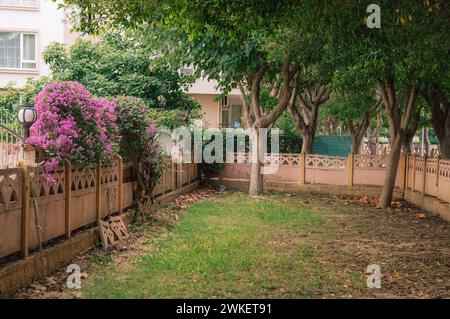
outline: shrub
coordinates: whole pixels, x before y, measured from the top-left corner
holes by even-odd
[[[105,162],[112,160],[117,151],[120,137],[116,123],[114,104],[105,99],[93,98],[83,85],[76,82],[55,82],[46,85],[35,99],[35,107],[38,114],[37,120],[30,129],[31,135],[27,141],[43,149],[46,153],[45,168],[49,170],[55,169],[63,160],[70,160],[75,166],[83,167],[101,160]]]
[[[121,143],[120,152],[124,160],[131,162],[136,169],[137,179],[136,201],[141,214],[146,210],[142,207],[148,202],[153,202],[152,193],[160,176],[164,168],[163,163],[163,153],[156,140],[157,133],[157,129],[154,123],[147,115],[147,106],[145,102],[138,98],[125,96],[121,96],[111,100],[115,106],[117,117],[117,122],[122,138]]]

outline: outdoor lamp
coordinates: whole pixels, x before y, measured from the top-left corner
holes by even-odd
[[[24,131],[24,139],[28,138],[30,134],[29,130],[31,125],[36,121],[37,117],[37,113],[33,106],[26,104],[28,105],[24,105],[19,109],[18,116],[18,121],[23,125]]]

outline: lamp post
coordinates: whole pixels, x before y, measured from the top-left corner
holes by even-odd
[[[22,106],[19,110],[18,115],[18,121],[23,125],[24,131],[24,141],[29,137],[30,133],[29,129],[32,124],[36,121],[37,117],[37,113],[33,106],[28,104]]]

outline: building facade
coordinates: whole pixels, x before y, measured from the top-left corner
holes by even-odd
[[[11,82],[17,87],[23,87],[28,78],[38,78],[51,74],[48,66],[44,63],[42,53],[51,42],[59,42],[70,46],[80,34],[70,32],[70,25],[64,23],[65,17],[64,10],[58,8],[58,4],[50,0],[0,0],[0,93]],[[216,88],[218,83],[201,77],[192,85],[186,93],[190,95],[201,105],[204,123],[208,127],[226,128],[237,127],[245,127],[246,121],[244,114],[239,90],[233,89],[225,98],[221,98],[222,92]],[[180,72],[193,73],[193,69],[189,67],[180,69]]]
[[[37,78],[49,74],[49,68],[45,64],[42,57],[42,53],[50,43],[56,41],[70,45],[75,40],[78,35],[70,32],[70,26],[64,23],[64,11],[58,8],[56,3],[50,0],[0,0],[0,90],[5,88],[8,83],[12,82],[18,87],[23,87],[28,77]]]
[[[202,118],[206,127],[213,128],[233,128],[246,127],[246,122],[247,122],[243,108],[240,91],[236,89],[231,90],[226,97],[221,97],[222,91],[218,90],[216,81],[201,77],[191,86],[187,92],[190,95],[201,105],[202,114]]]

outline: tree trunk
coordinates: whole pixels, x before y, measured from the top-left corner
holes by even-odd
[[[305,92],[298,94],[297,90],[295,90],[288,105],[288,111],[296,126],[296,127],[300,132],[303,139],[302,152],[310,155],[313,151],[313,144],[317,128],[318,114],[319,106],[324,103],[329,99],[331,93],[332,92],[323,86],[312,92],[305,91]],[[298,110],[296,106],[297,98],[301,101],[301,110]]]
[[[264,193],[263,192],[263,176],[261,173],[262,164],[258,162],[254,163],[251,164],[251,173],[250,180],[249,195],[253,197],[259,196]]]
[[[429,137],[429,133],[428,128],[423,128],[423,145],[422,156],[428,156],[429,154],[429,148],[430,144]]]
[[[252,157],[250,181],[249,192],[249,196],[256,197],[254,196],[259,196],[263,194],[263,176],[262,171],[264,155],[262,151],[263,150],[262,145],[262,141],[259,130],[257,128],[255,131],[255,135],[252,142]],[[256,154],[256,157],[253,155]]]
[[[444,159],[450,159],[450,128],[447,130],[446,130],[445,134],[441,135],[439,140],[440,140],[441,153],[441,157]]]
[[[365,114],[363,118],[361,120],[356,126],[354,125],[353,120],[349,119],[348,124],[352,140],[352,144],[351,151],[354,154],[358,154],[360,153],[361,145],[363,139],[370,124],[370,121],[369,114]]]
[[[313,152],[313,140],[314,138],[311,133],[307,132],[304,133],[306,134],[302,134],[303,140],[302,148],[301,152],[307,154],[312,154]]]
[[[402,142],[401,151],[405,154],[411,154],[412,152],[412,143],[413,135],[411,136],[405,136],[405,137]]]
[[[360,152],[361,145],[363,137],[362,136],[358,136],[358,134],[353,134],[351,135],[352,141],[352,147],[351,149],[353,154],[359,154]]]
[[[412,114],[414,113],[417,96],[417,89],[413,88],[409,90],[407,105],[402,114],[397,101],[394,80],[390,79],[386,84],[380,86],[379,89],[385,106],[391,133],[391,152],[387,164],[387,169],[379,205],[380,208],[386,208],[390,206],[392,201],[398,167],[399,163],[402,144],[406,136]]]
[[[385,208],[390,206],[392,201],[393,195],[397,173],[400,157],[402,143],[400,133],[396,138],[394,142],[391,146],[391,152],[389,156],[389,159],[387,163],[387,167],[386,176],[381,195],[380,199],[379,208]]]
[[[442,89],[438,87],[434,87],[430,92],[424,91],[422,94],[431,109],[432,119],[432,124],[435,132],[439,140],[440,144],[440,149],[441,157],[445,159],[450,159],[450,104],[447,98]]]
[[[370,155],[376,155],[377,153],[377,146],[376,137],[370,137],[368,142]]]
[[[259,128],[270,128],[273,124],[285,110],[292,96],[292,83],[301,65],[295,64],[291,67],[290,57],[288,55],[284,60],[281,72],[282,78],[282,82],[280,88],[277,87],[272,94],[277,94],[278,103],[270,112],[265,112],[260,102],[261,81],[264,75],[268,70],[269,66],[261,66],[257,67],[254,73],[246,79],[252,101],[248,104],[245,94],[244,86],[240,82],[238,86],[241,92],[242,101],[247,118],[248,126],[255,129],[254,135],[252,139],[252,153],[254,158],[252,159],[249,192],[249,196],[260,196],[263,192],[263,178],[262,171],[265,148],[261,147],[262,140],[260,135]]]

